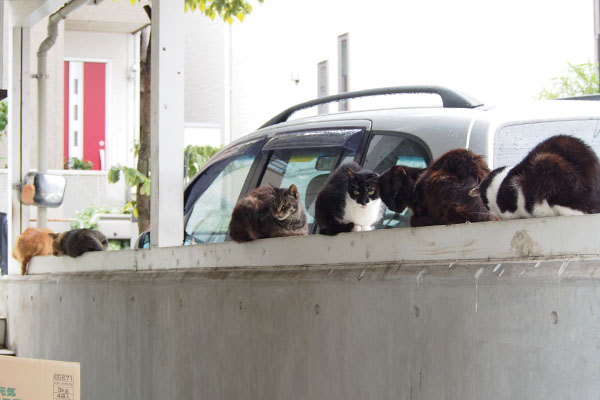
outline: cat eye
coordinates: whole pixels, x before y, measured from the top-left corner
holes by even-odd
[[[368,195],[372,195],[376,192],[374,190],[370,190],[368,193]]]
[[[353,194],[354,192],[354,195],[358,195],[361,193],[357,190],[354,190]]]

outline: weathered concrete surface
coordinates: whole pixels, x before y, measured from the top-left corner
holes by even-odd
[[[268,267],[334,264],[346,265],[359,262],[378,263],[420,261],[424,262],[467,259],[480,260],[536,258],[577,257],[600,257],[600,244],[596,236],[589,233],[600,230],[600,214],[593,215],[544,218],[400,229],[387,229],[365,232],[348,233],[335,236],[314,235],[303,237],[267,239],[241,244],[231,242],[193,246],[185,246],[86,254],[76,259],[65,257],[34,257],[29,268],[29,273],[35,274],[104,271],[144,271],[187,268]]]
[[[0,282],[0,312],[8,315],[8,340],[19,356],[78,361],[82,367],[82,399],[466,399],[588,399],[600,397],[600,260],[558,260],[551,261],[448,263],[380,263],[311,267],[207,269],[131,272],[81,273],[3,278]]]

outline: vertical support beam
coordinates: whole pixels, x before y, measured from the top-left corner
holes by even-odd
[[[596,62],[598,63],[598,67],[599,77],[600,77],[600,0],[594,0],[594,24],[595,22],[594,30],[596,42]],[[600,78],[599,80],[599,85],[598,89],[600,93]]]
[[[38,108],[37,131],[37,171],[43,174],[47,172],[48,159],[47,155],[48,149],[47,129],[48,125],[47,112],[47,91],[49,76],[47,73],[47,53],[38,51],[37,64],[37,102]],[[44,207],[37,207],[37,228],[43,229],[47,227],[47,209]],[[57,30],[56,26],[52,27]]]
[[[232,27],[228,24],[224,24],[224,28],[225,32],[224,37],[224,121],[221,141],[221,145],[224,146],[232,142],[231,123],[231,96],[232,58]]]
[[[4,32],[4,0],[0,0],[0,32]],[[3,82],[3,68],[0,68],[0,88],[4,89]],[[0,49],[4,49],[4,35],[0,33]],[[0,51],[0,66],[3,66],[3,51]]]
[[[31,62],[31,41],[30,28],[12,28],[11,33],[9,52],[12,60],[9,64],[8,97],[9,122],[8,127],[8,149],[9,183],[8,187],[10,203],[7,216],[9,225],[8,234],[8,245],[9,255],[19,234],[28,227],[29,217],[29,207],[20,204],[20,192],[19,185],[22,178],[30,168],[30,156],[28,151],[30,138],[27,134],[32,132],[33,128],[32,119],[28,117],[33,115],[32,105]],[[10,256],[8,270],[9,274],[20,274],[20,264]]]
[[[177,246],[182,244],[183,238],[183,140],[184,98],[183,86],[184,78],[184,0],[169,1],[165,0],[154,0],[152,4],[151,73],[152,79],[151,90],[151,242],[153,247]]]

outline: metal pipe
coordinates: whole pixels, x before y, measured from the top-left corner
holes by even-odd
[[[90,0],[73,0],[48,17],[47,37],[39,46],[37,54],[38,62],[38,68],[36,77],[38,80],[38,99],[38,119],[37,144],[38,172],[43,173],[47,171],[48,162],[47,157],[47,84],[48,77],[47,70],[47,53],[54,45],[58,36],[58,23],[67,17],[74,10],[88,2]],[[46,208],[42,207],[38,207],[37,212],[37,224],[38,228],[45,228],[47,224],[47,217]]]

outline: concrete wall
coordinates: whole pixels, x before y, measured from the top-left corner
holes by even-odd
[[[599,260],[569,263],[569,272],[561,276],[562,262],[504,262],[500,273],[495,263],[402,265],[378,263],[309,268],[148,272],[51,275],[3,280],[1,286],[8,317],[9,339],[18,356],[80,361],[82,370],[82,398],[159,399],[278,399],[541,399],[596,398],[600,395],[597,328],[600,316]]]
[[[79,258],[34,257],[28,277],[10,275],[0,279],[0,315],[8,317],[8,343],[18,356],[77,361],[82,365],[82,398],[157,399],[282,399],[534,399],[599,398],[598,327],[600,315],[600,256],[596,238],[588,234],[600,224],[600,215],[352,233],[331,237],[315,236],[261,240],[243,245],[232,243],[87,254]]]

